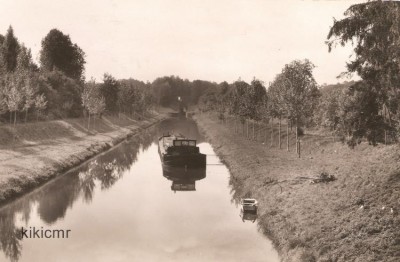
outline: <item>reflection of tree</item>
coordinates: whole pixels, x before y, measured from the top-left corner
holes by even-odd
[[[29,201],[21,201],[20,208],[18,209],[22,211],[22,219],[25,223],[26,225],[29,222],[31,210],[31,202]]]
[[[243,182],[236,178],[231,175],[229,181],[230,190],[232,198],[231,202],[235,203],[236,207],[240,202],[240,199],[244,197],[245,196]]]
[[[14,212],[0,212],[0,248],[4,253],[6,257],[12,261],[18,261],[20,257],[22,249],[22,246],[20,242],[20,236],[18,236],[18,231],[15,227],[14,220]]]
[[[86,203],[90,203],[92,201],[95,187],[95,183],[93,178],[90,172],[80,172],[79,174],[79,178],[81,185],[81,189],[83,196],[83,198]]]
[[[40,198],[38,200],[39,203],[38,212],[42,220],[49,224],[53,224],[55,222],[60,218],[64,217],[68,208],[68,207],[72,207],[79,195],[79,180],[78,176],[65,175],[55,182],[56,183],[51,183],[48,187],[44,188]]]
[[[120,145],[109,152],[96,158],[96,159],[74,171],[59,177],[58,179],[48,184],[34,193],[26,196],[3,208],[0,212],[0,252],[2,251],[9,260],[14,261],[18,261],[21,255],[22,250],[21,237],[21,232],[16,229],[14,220],[17,213],[21,213],[22,221],[28,224],[32,210],[33,203],[38,202],[38,214],[43,221],[49,224],[53,224],[59,219],[64,217],[68,209],[72,207],[75,201],[81,197],[86,203],[90,203],[93,198],[94,191],[96,187],[96,180],[100,185],[100,189],[105,190],[110,188],[122,177],[123,173],[131,167],[132,163],[136,162],[140,149],[145,150],[151,145],[155,132],[155,128],[149,128],[146,133],[142,133],[134,137],[129,141]]]

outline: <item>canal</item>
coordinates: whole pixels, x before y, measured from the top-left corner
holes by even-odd
[[[228,168],[221,163],[211,147],[200,134],[195,123],[190,120],[168,119],[138,135],[79,167],[61,176],[42,187],[0,209],[0,261],[266,261],[270,262],[279,261],[278,256],[271,243],[258,229],[256,217],[243,216],[240,211],[239,200],[235,193],[235,188],[229,183],[230,177]],[[169,131],[182,134],[188,137],[197,139],[201,152],[207,154],[207,166],[205,170],[163,170],[157,150],[157,137]],[[53,232],[69,231],[68,238],[64,237],[42,238],[40,232],[34,238],[23,235],[22,228]]]

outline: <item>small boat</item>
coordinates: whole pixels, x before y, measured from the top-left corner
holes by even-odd
[[[258,209],[258,203],[256,199],[248,198],[243,198],[245,199],[241,199],[240,203],[241,207],[241,210],[244,212],[252,212],[256,213]]]
[[[183,167],[188,168],[197,168],[206,166],[206,155],[201,153],[200,152],[195,140],[186,138],[181,135],[172,135],[168,134],[163,136],[159,138],[159,152],[160,156],[163,166]]]

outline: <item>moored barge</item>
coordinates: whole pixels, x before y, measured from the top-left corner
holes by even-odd
[[[188,139],[182,136],[168,134],[163,136],[159,138],[159,152],[162,163],[166,166],[178,167],[195,168],[204,168],[206,165],[206,155],[199,152],[199,148],[196,143],[196,140],[192,139]]]

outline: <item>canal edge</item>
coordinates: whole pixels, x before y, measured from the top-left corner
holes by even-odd
[[[126,128],[130,130],[127,134],[121,134],[109,139],[108,141],[94,141],[89,147],[84,149],[77,154],[68,156],[62,163],[55,163],[42,168],[45,169],[52,169],[48,173],[44,173],[35,177],[34,181],[28,180],[24,180],[24,182],[17,185],[12,184],[5,187],[4,191],[11,191],[4,199],[0,200],[0,211],[8,204],[21,198],[38,190],[55,179],[68,173],[73,171],[96,157],[113,149],[128,139],[133,138],[140,134],[144,131],[168,118],[167,116],[162,116],[159,118],[155,118],[149,119],[150,123],[149,124],[132,129],[133,125]],[[14,187],[20,187],[21,191],[15,191]]]

